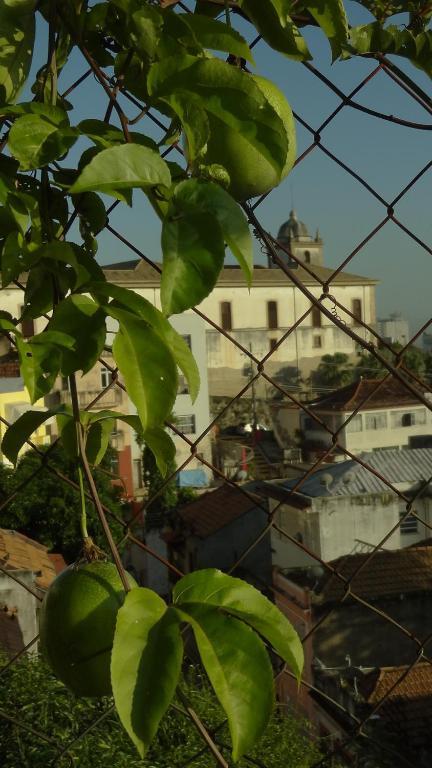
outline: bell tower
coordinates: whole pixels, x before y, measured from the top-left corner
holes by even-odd
[[[292,254],[301,262],[312,265],[323,266],[323,242],[317,227],[315,237],[310,236],[306,225],[298,219],[295,211],[291,210],[288,220],[282,224],[278,231],[277,240],[280,244],[288,248]],[[292,267],[293,265],[287,253],[280,249],[278,254],[288,266]],[[275,266],[272,263],[268,266]]]

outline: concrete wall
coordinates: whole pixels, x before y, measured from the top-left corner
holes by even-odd
[[[329,613],[328,617],[314,633],[314,654],[328,667],[346,666],[346,656],[349,655],[352,666],[397,666],[411,663],[416,657],[417,647],[414,641],[387,620],[365,606],[355,602],[348,602],[338,606],[330,613],[330,605],[323,606],[321,610],[315,610],[315,621],[319,621],[320,615]],[[372,604],[396,621],[418,638],[422,639],[432,634],[432,595],[427,593],[402,595],[392,600],[381,598]]]
[[[9,620],[15,622],[19,625],[22,641],[21,647],[27,645],[38,633],[38,618],[39,602],[35,597],[19,584],[12,579],[5,573],[0,573],[0,607],[5,605],[9,610],[13,610],[15,618]],[[33,572],[20,570],[14,570],[14,575],[30,587],[34,588],[34,576]],[[2,645],[2,638],[0,635],[0,648]],[[7,638],[3,638],[3,642],[7,641]],[[33,649],[36,650],[36,643]]]
[[[193,538],[189,540],[180,568],[187,571],[205,568],[218,568],[224,571],[228,571],[242,554],[264,529],[267,523],[267,514],[259,508],[254,508],[212,535],[204,539]],[[243,575],[248,579],[256,579],[258,585],[271,585],[271,566],[272,568],[270,534],[267,534],[247,556],[233,575],[239,577]]]
[[[432,435],[432,413],[425,406],[419,405],[397,408],[398,407],[366,410],[358,414],[339,435],[339,443],[353,453],[369,451],[384,448],[399,448],[408,447],[410,440],[413,436],[426,435]],[[331,436],[324,430],[305,413],[300,413],[300,419],[306,440],[314,441],[326,447],[331,444]],[[317,415],[334,431],[350,416],[350,412],[339,414],[330,414],[322,413],[316,410]],[[411,414],[415,423],[409,426],[401,426],[402,418]],[[379,420],[374,423],[381,426],[373,427],[373,421],[377,416]]]

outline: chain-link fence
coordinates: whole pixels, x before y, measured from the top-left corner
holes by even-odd
[[[381,55],[361,61],[367,72],[349,94],[344,92],[310,62],[301,63],[337,106],[315,123],[296,112],[296,121],[310,136],[310,143],[295,162],[300,171],[305,161],[321,153],[340,168],[340,185],[348,176],[383,207],[382,217],[326,278],[269,233],[260,214],[265,197],[243,207],[262,253],[280,273],[280,284],[306,298],[310,306],[261,358],[199,309],[194,310],[208,328],[218,332],[250,362],[249,378],[237,393],[226,398],[204,431],[192,439],[174,423],[167,426],[185,443],[190,454],[151,498],[147,498],[127,523],[117,518],[124,535],[115,542],[109,531],[111,511],[100,503],[89,465],[86,469],[87,498],[95,504],[113,557],[124,580],[125,574],[120,553],[132,544],[169,571],[174,581],[183,574],[177,563],[153,548],[142,535],[142,519],[157,497],[179,473],[198,461],[212,473],[215,484],[229,488],[262,512],[265,523],[255,537],[237,556],[230,569],[232,575],[245,573],[241,566],[270,533],[303,555],[303,567],[277,574],[272,585],[263,585],[298,628],[307,651],[305,674],[298,692],[290,682],[291,672],[275,658],[274,666],[281,707],[288,705],[299,712],[298,700],[307,712],[322,712],[315,737],[323,754],[313,765],[375,765],[418,765],[413,758],[405,757],[393,742],[384,740],[376,724],[388,722],[379,713],[392,712],[400,699],[403,717],[408,717],[404,698],[416,698],[412,692],[406,693],[406,684],[420,670],[422,681],[429,675],[431,631],[413,631],[413,621],[404,621],[405,612],[388,613],[379,601],[379,581],[393,551],[385,547],[401,527],[415,521],[430,530],[429,518],[416,510],[418,501],[427,497],[431,477],[424,476],[410,492],[401,490],[395,477],[379,464],[350,450],[343,438],[346,430],[379,392],[395,382],[430,413],[429,385],[405,363],[405,357],[430,324],[426,322],[401,349],[379,335],[376,325],[367,323],[332,293],[337,278],[390,221],[429,256],[432,248],[398,215],[398,205],[430,170],[432,162],[425,157],[424,166],[387,200],[376,188],[326,146],[326,133],[343,111],[366,114],[378,124],[393,123],[410,129],[413,144],[418,133],[432,128],[427,119],[432,113],[432,102],[422,89],[391,61]],[[249,406],[260,383],[282,403],[290,403],[326,436],[325,445],[308,464],[286,465],[275,476],[288,469],[291,480],[280,489],[280,484],[255,483],[253,488],[225,472],[223,463],[208,459],[201,451],[202,443],[228,413],[243,401]],[[355,553],[326,562],[308,538],[297,534],[280,511],[297,507],[297,519],[308,512],[299,502],[302,491],[313,478],[322,478],[325,468],[342,465],[328,462],[337,455],[351,461],[377,482],[375,487],[387,495],[387,505],[396,499],[403,507],[403,514],[373,544],[363,543]],[[386,373],[357,400],[348,417],[336,426],[301,397],[301,389],[288,387],[267,371],[277,352],[308,320],[316,307],[324,320],[381,364]],[[160,115],[154,114],[125,90],[121,79],[108,78],[83,47],[84,71],[63,93],[64,98],[84,97],[91,76],[107,97],[106,121],[115,110],[124,127],[150,121],[161,139],[168,127]],[[49,765],[73,764],[77,744],[88,739],[104,719],[112,717],[112,706],[106,705],[98,715],[92,706],[90,719],[70,741],[64,742],[54,722],[35,728],[27,721],[26,711],[18,711],[12,700],[7,711],[0,711],[0,717],[10,724],[10,739],[19,742],[22,734],[30,735],[35,745],[50,746]],[[348,660],[331,666],[319,660],[314,638],[332,635],[339,638],[338,658],[351,654],[344,642],[347,621],[357,621],[353,606],[362,611],[363,623],[357,626],[373,640],[375,625],[381,641],[378,665],[373,656],[358,671]],[[357,100],[377,76],[382,89],[397,87],[409,113],[411,103],[425,112],[425,124],[374,110]],[[189,703],[182,702],[182,716],[191,720],[203,741],[203,746],[181,764],[192,765],[208,750],[209,760],[221,766],[229,766],[229,749],[220,737],[220,727],[203,723]],[[110,206],[104,237],[111,238],[113,252],[118,242],[160,274],[160,268],[114,222],[118,201]],[[113,389],[125,389],[109,355],[98,361],[112,377],[85,408],[91,409]],[[41,457],[40,465],[77,491],[78,485],[49,462],[54,443],[46,452],[30,440],[27,447]],[[389,683],[368,691],[374,671],[367,667],[394,668]],[[0,572],[39,600],[41,595],[2,561]],[[38,640],[36,636],[7,662],[0,672],[4,679]],[[313,589],[310,578],[327,584],[317,605],[309,599]],[[400,636],[405,644],[403,665],[389,648]],[[177,143],[164,151],[164,156],[175,156],[181,162],[182,150]],[[13,493],[14,500],[34,478],[32,474]],[[264,763],[250,757],[247,764],[271,768],[271,760]],[[370,573],[369,589],[363,589],[361,576]],[[411,567],[407,560],[400,559],[400,574]],[[422,693],[424,701],[432,698],[432,685]],[[317,299],[309,280],[320,287],[321,294]],[[409,596],[404,601],[399,593],[399,603],[409,611]],[[252,442],[248,448],[260,455],[259,444]],[[0,506],[3,512],[13,499],[8,496]],[[254,47],[265,45],[258,37],[250,45]],[[422,726],[430,731],[431,721],[426,718]],[[408,460],[408,452],[401,452],[399,461]],[[427,582],[417,590],[431,591]],[[354,221],[358,212],[354,206],[351,214]],[[24,284],[16,280],[16,288],[24,289]],[[374,509],[375,516],[382,515],[382,509]],[[426,740],[418,749],[428,749]],[[74,225],[72,214],[67,229]],[[330,480],[324,476],[322,487]]]

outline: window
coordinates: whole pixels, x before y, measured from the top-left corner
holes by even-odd
[[[418,533],[418,522],[417,518],[410,514],[403,521],[402,519],[406,513],[401,511],[400,516],[401,521],[400,526],[400,531],[402,535]]]
[[[320,336],[313,336],[313,348],[321,348],[322,346],[322,337]]]
[[[310,252],[309,250],[305,250],[304,253],[304,257],[305,263],[310,264],[311,262],[311,257]]]
[[[277,301],[267,301],[267,323],[269,329],[278,329],[278,320]]]
[[[362,415],[357,413],[350,421],[345,428],[347,433],[354,433],[359,432],[363,430],[362,419]]]
[[[232,330],[232,321],[231,306],[231,302],[221,302],[220,306],[221,314],[221,325],[223,330]]]
[[[184,334],[186,335],[182,335],[182,337],[185,342],[189,348],[190,349],[192,349],[191,339],[191,335],[189,334]]]
[[[189,388],[185,376],[179,373],[178,378],[178,386],[177,395],[185,395],[189,394]]]
[[[133,459],[133,473],[135,485],[138,489],[143,487],[143,482],[142,461],[139,459]]]
[[[277,346],[278,340],[275,338],[270,338],[269,341],[269,350],[272,351]]]
[[[61,390],[63,391],[67,391],[69,388],[69,381],[67,377],[63,376],[61,378]]]
[[[105,367],[101,367],[101,387],[104,388],[108,387],[112,381],[111,373],[109,369]]]
[[[312,322],[312,326],[315,327],[321,327],[322,323],[322,318],[319,306],[314,304],[312,308],[311,316]]]
[[[411,412],[404,412],[400,413],[394,412],[391,413],[391,428],[407,427],[426,424],[426,409],[422,408]]]
[[[387,428],[387,414],[383,411],[382,413],[366,414],[365,419],[365,426],[366,430],[374,430],[383,429]]]
[[[181,415],[175,417],[175,424],[178,429],[185,434],[193,434],[196,432],[195,415]]]
[[[361,322],[362,320],[362,301],[359,299],[353,299],[352,302],[352,306],[351,310],[354,317],[354,325],[356,322]]]

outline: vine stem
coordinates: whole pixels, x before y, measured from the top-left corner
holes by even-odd
[[[190,705],[186,697],[179,687],[176,693],[193,724],[205,742],[220,766],[223,768],[229,768],[228,764],[215,743],[193,708]]]
[[[79,464],[78,469],[78,474],[80,491],[81,501],[81,517],[80,522],[82,535],[84,540],[89,538],[88,534],[87,523],[87,517],[85,501],[85,497],[83,480],[83,476],[81,467]],[[79,427],[77,424],[77,430]]]
[[[72,374],[69,379],[73,413],[75,423],[77,427],[77,434],[78,450],[82,469],[94,504],[109,546],[114,561],[124,588],[127,593],[131,588],[123,565],[102,507],[97,490],[86,455],[84,441],[82,424],[80,419],[78,395],[77,391],[75,374]]]

